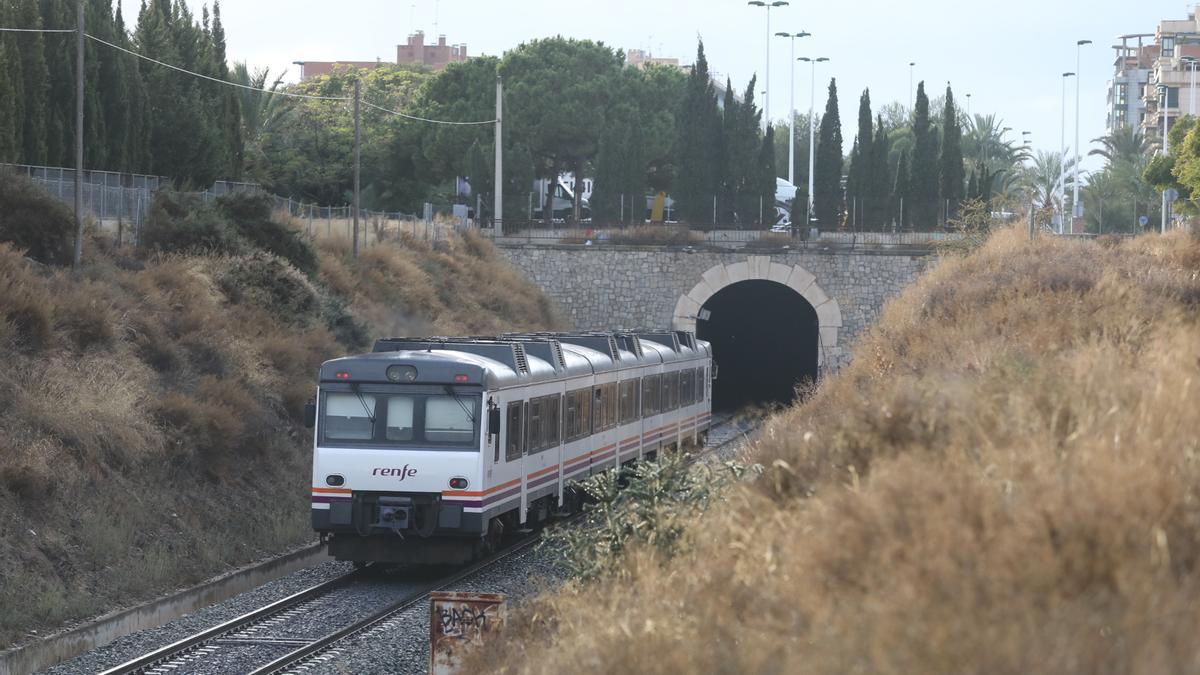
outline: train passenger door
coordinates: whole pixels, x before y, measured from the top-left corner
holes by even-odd
[[[520,480],[521,492],[520,523],[525,523],[525,490],[526,486],[524,471],[525,440],[525,409],[527,405],[524,401],[516,401],[508,404],[506,414],[505,438],[504,442],[505,452],[505,463],[503,475],[497,480],[497,486],[513,482],[515,477]],[[503,494],[505,490],[498,490],[497,494]]]

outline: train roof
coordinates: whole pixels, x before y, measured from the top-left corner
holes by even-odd
[[[619,332],[537,333],[510,334],[494,337],[454,337],[386,338],[377,341],[373,353],[336,359],[323,364],[320,373],[321,381],[331,383],[391,383],[480,386],[491,389],[569,378],[702,357],[710,352],[690,333],[667,331],[623,331]]]

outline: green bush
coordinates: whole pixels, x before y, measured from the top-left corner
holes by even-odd
[[[758,476],[762,468],[744,466],[733,462],[717,465],[692,466],[683,453],[660,454],[656,461],[644,461],[621,473],[610,471],[591,477],[577,484],[593,502],[585,506],[585,524],[581,527],[562,528],[552,532],[553,546],[563,551],[569,566],[577,577],[588,579],[612,574],[621,570],[623,553],[635,545],[649,546],[669,558],[682,549],[684,533],[692,518],[705,511],[712,502],[719,499],[727,486],[751,473]]]
[[[242,248],[234,230],[230,227],[222,213],[196,196],[168,191],[159,191],[155,196],[148,219],[143,229],[142,242],[145,247],[164,252],[193,252],[238,253]]]
[[[272,220],[272,197],[259,193],[234,193],[218,199],[218,206],[236,232],[255,248],[266,250],[286,260],[306,275],[312,277],[317,271],[318,263],[315,251],[298,233],[285,224]]]
[[[0,172],[0,241],[11,242],[17,247],[26,251],[28,256],[42,263],[65,265],[72,263],[75,231],[74,217],[69,207],[23,176]]]

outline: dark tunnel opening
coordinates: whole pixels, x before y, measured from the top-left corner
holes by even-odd
[[[749,280],[727,286],[709,299],[701,310],[697,326],[698,337],[712,343],[715,361],[718,365],[718,380],[714,383],[713,404],[716,410],[734,410],[753,404],[793,403],[797,385],[816,380],[818,375],[819,323],[816,311],[807,300],[788,286],[765,280]]]

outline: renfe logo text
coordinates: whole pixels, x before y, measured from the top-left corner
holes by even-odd
[[[417,470],[406,465],[402,468],[375,468],[371,475],[387,477],[398,477],[402,483],[406,478],[417,474]]]

